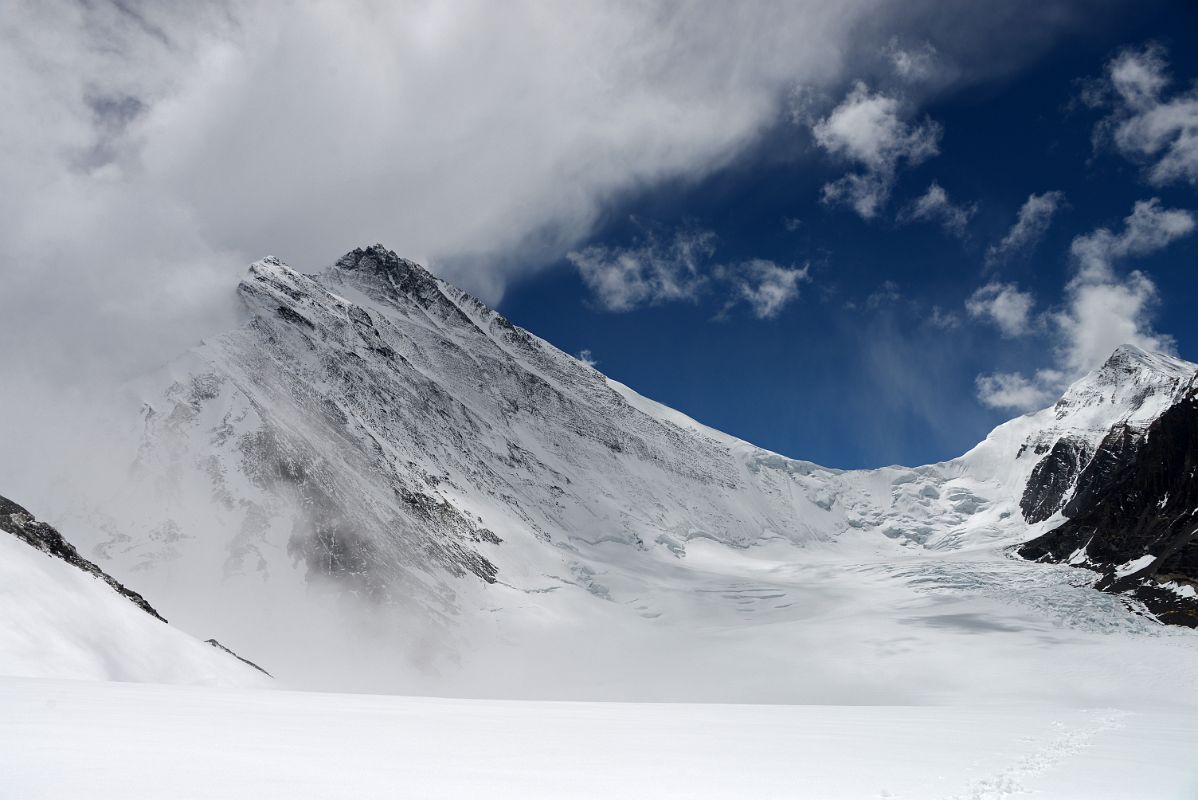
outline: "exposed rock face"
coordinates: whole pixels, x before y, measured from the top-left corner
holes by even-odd
[[[1103,439],[1094,455],[1079,476],[1074,494],[1061,511],[1065,517],[1073,518],[1096,505],[1100,496],[1112,486],[1119,473],[1133,460],[1144,438],[1144,429],[1118,422]]]
[[[80,555],[74,546],[68,542],[51,526],[37,520],[25,508],[0,495],[0,529],[15,536],[38,550],[60,559],[108,584],[114,590],[157,619],[165,621],[151,605],[139,594],[127,588],[102,570],[97,565]]]
[[[1111,430],[1082,476],[1077,493],[1064,509],[1069,521],[1019,548],[1020,555],[1028,559],[1065,561],[1103,571],[1098,588],[1132,594],[1164,621],[1198,627],[1198,449],[1198,394],[1192,391],[1183,399],[1166,410],[1142,433],[1123,425]]]
[[[1057,441],[1052,448],[1034,467],[1021,499],[1021,509],[1026,520],[1032,523],[1041,522],[1048,519],[1064,505],[1091,456],[1087,443],[1068,436]]]
[[[215,639],[209,639],[204,642],[222,652],[227,654],[267,676],[272,677],[267,671],[255,663],[241,656]]]

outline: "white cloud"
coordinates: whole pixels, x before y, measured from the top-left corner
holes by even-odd
[[[1173,351],[1173,338],[1153,330],[1151,314],[1158,300],[1157,288],[1149,276],[1137,270],[1121,277],[1116,270],[1118,263],[1128,258],[1147,256],[1192,233],[1196,227],[1194,215],[1186,210],[1162,208],[1159,198],[1135,202],[1132,212],[1124,220],[1123,230],[1117,233],[1105,227],[1077,237],[1072,242],[1071,253],[1076,263],[1076,273],[1067,287],[1068,307],[1054,317],[1062,337],[1059,368],[1073,378],[1101,363],[1119,344],[1130,343],[1150,351]]]
[[[1195,229],[1195,217],[1187,210],[1162,208],[1159,198],[1136,202],[1130,215],[1124,219],[1124,230],[1117,234],[1106,228],[1100,228],[1088,234],[1076,237],[1071,244],[1071,252],[1079,266],[1079,279],[1100,280],[1110,275],[1114,262],[1130,256],[1144,256],[1162,249],[1175,240],[1188,235]]]
[[[941,60],[937,49],[928,42],[918,47],[907,49],[900,46],[897,38],[892,38],[886,50],[886,55],[898,76],[905,81],[914,82],[927,81],[934,78],[942,68]]]
[[[991,408],[1024,412],[1044,407],[1055,400],[1056,393],[1038,381],[1034,382],[1017,373],[995,373],[979,376],[976,380],[976,387],[979,400],[985,405]]]
[[[594,368],[598,365],[598,361],[594,357],[592,351],[589,349],[583,349],[577,354],[577,359],[586,366]]]
[[[651,230],[645,231],[637,245],[626,247],[593,246],[569,253],[567,257],[576,267],[598,305],[607,311],[620,312],[671,302],[696,302],[714,282],[728,292],[728,299],[719,315],[724,315],[740,302],[745,302],[758,319],[776,318],[785,307],[798,298],[800,284],[808,279],[809,267],[785,267],[766,259],[752,259],[730,266],[713,263],[716,239],[712,232],[693,228],[680,228],[670,236],[664,237]]]
[[[1149,351],[1171,352],[1175,347],[1171,337],[1154,331],[1151,322],[1151,314],[1158,300],[1157,288],[1148,276],[1138,270],[1124,277],[1109,276],[1103,279],[1077,278],[1068,287],[1068,306],[1053,317],[1060,335],[1059,366],[1068,378],[1075,378],[1103,362],[1119,345],[1130,343]]]
[[[1158,186],[1179,182],[1198,185],[1198,87],[1166,97],[1165,91],[1170,82],[1164,51],[1159,47],[1150,45],[1137,49],[1128,49],[1116,55],[1107,65],[1104,81],[1091,85],[1083,98],[1091,104],[1110,107],[1111,113],[1095,128],[1096,143],[1109,143],[1126,156],[1144,165],[1148,182]]]
[[[762,259],[754,259],[742,264],[739,270],[740,276],[736,281],[741,297],[748,303],[755,316],[760,319],[769,319],[776,318],[784,307],[799,297],[799,283],[808,280],[809,268],[805,266],[801,268],[783,267],[771,261]]]
[[[1002,239],[987,250],[986,260],[987,266],[994,266],[1029,252],[1043,239],[1055,215],[1062,207],[1065,201],[1064,193],[1058,191],[1050,191],[1040,194],[1031,193],[1021,208],[1014,225]]]
[[[642,306],[682,300],[694,301],[708,278],[703,268],[715,249],[715,235],[708,230],[680,229],[665,241],[651,230],[638,245],[626,248],[593,246],[569,253],[567,257],[578,269],[584,281],[600,305],[608,311],[623,312]]]
[[[864,219],[869,220],[877,217],[888,200],[893,187],[894,178],[892,174],[868,173],[850,173],[826,184],[822,188],[821,200],[828,205],[848,205]]]
[[[932,306],[931,314],[926,319],[926,323],[932,327],[943,330],[953,330],[959,328],[961,324],[961,319],[959,315],[950,311],[946,311],[937,305]]]
[[[1130,107],[1140,109],[1149,108],[1157,104],[1161,92],[1169,82],[1166,72],[1167,66],[1163,51],[1158,47],[1150,45],[1139,50],[1129,49],[1119,54],[1107,64],[1107,73],[1112,87],[1122,101]]]
[[[971,316],[988,320],[996,325],[1004,336],[1015,337],[1026,335],[1031,330],[1031,312],[1035,302],[1033,295],[1029,292],[1022,291],[1013,283],[991,282],[975,291],[966,302],[966,308]]]
[[[823,200],[830,204],[848,204],[864,219],[875,218],[889,199],[900,163],[917,164],[937,154],[942,128],[930,119],[914,125],[906,120],[899,99],[880,93],[872,93],[864,83],[858,82],[844,100],[825,117],[811,126],[816,143],[829,154],[861,167],[861,172],[848,174],[823,186]]]
[[[1029,380],[1008,374],[984,376],[978,378],[979,399],[992,406],[1000,396],[1012,400],[1005,407],[1032,410],[1031,399],[1057,395],[1065,385],[1102,363],[1118,346],[1131,343],[1149,351],[1173,352],[1175,344],[1172,338],[1153,329],[1152,314],[1159,299],[1157,289],[1150,277],[1137,269],[1121,276],[1116,269],[1124,259],[1149,255],[1194,231],[1196,223],[1189,211],[1162,208],[1158,199],[1136,202],[1119,233],[1103,227],[1074,239],[1071,249],[1076,271],[1066,287],[1065,305],[1045,318],[1055,339],[1055,365]],[[1019,397],[1030,401],[1021,407],[1013,401]]]
[[[959,205],[953,203],[944,189],[934,180],[925,193],[910,204],[900,215],[900,222],[922,221],[939,224],[946,232],[958,237],[963,237],[969,220],[976,214],[977,204]]]
[[[870,310],[875,310],[898,304],[904,299],[899,284],[893,280],[887,279],[868,295],[865,301],[865,307]]]

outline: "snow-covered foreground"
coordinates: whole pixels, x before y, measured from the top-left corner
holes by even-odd
[[[1027,793],[1047,798],[1192,798],[1198,796],[1198,719],[1192,713],[1014,707],[814,706],[585,703],[438,699],[0,678],[0,794],[7,798],[169,798],[572,797],[1003,798]]]

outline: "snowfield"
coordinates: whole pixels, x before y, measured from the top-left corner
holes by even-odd
[[[1000,706],[978,707],[710,705],[492,701],[234,690],[4,678],[0,682],[0,796],[16,798],[310,798],[822,798],[962,798],[984,800],[1022,796],[1100,800],[1193,798],[1198,795],[1198,718],[1192,713]]]

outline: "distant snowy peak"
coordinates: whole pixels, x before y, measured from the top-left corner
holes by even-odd
[[[395,253],[378,244],[365,248],[358,248],[341,257],[324,275],[336,278],[352,276],[363,287],[374,287],[385,296],[403,296],[427,304],[441,294],[441,282],[417,263],[400,257]]]
[[[1198,372],[1198,366],[1162,353],[1148,353],[1133,345],[1123,345],[1099,367],[1071,385],[1054,406],[1024,419],[1031,423],[1031,431],[1019,446],[1017,457],[1031,456],[1035,464],[1023,479],[1021,506],[1024,519],[1032,523],[1047,521],[1066,508],[1092,461],[1102,453],[1102,444],[1115,434],[1120,442],[1138,436],[1162,414],[1186,397]],[[1002,428],[1018,429],[1027,423],[1016,420]]]
[[[379,243],[365,248],[357,248],[341,258],[333,265],[314,277],[323,285],[334,291],[340,288],[355,290],[371,302],[410,313],[417,309],[428,316],[432,323],[474,329],[480,333],[493,322],[498,321],[508,329],[516,329],[507,320],[467,293],[435,277],[419,264],[401,257]]]
[[[1104,363],[1070,385],[1054,406],[1016,418],[997,427],[975,449],[949,463],[954,470],[982,481],[993,481],[1003,486],[1003,493],[1018,500],[1022,518],[1031,524],[1047,521],[1063,508],[1075,488],[1078,478],[1110,431],[1119,426],[1142,430],[1185,395],[1198,373],[1198,366],[1165,354],[1149,353],[1129,344],[1118,348]]]
[[[1198,366],[1168,355],[1147,352],[1133,345],[1124,345],[1119,348],[1099,367],[1073,384],[1051,410],[1052,420],[1028,439],[1021,447],[1031,449],[1034,455],[1043,455],[1028,477],[1021,502],[1024,516],[1030,523],[1046,520],[1065,508],[1091,462],[1103,452],[1102,445],[1114,435],[1119,442],[1137,437],[1166,411],[1185,398],[1198,374]],[[1037,415],[1043,419],[1049,415],[1047,410]]]
[[[1166,407],[1179,399],[1198,372],[1198,365],[1161,353],[1150,353],[1134,345],[1127,344],[1120,347],[1099,367],[1070,386],[1053,408],[1056,418],[1063,420],[1083,409],[1108,406],[1114,414],[1101,415],[1102,421],[1146,421],[1160,414]]]

